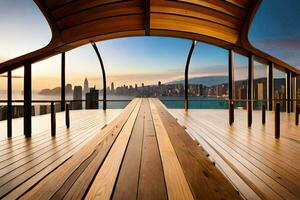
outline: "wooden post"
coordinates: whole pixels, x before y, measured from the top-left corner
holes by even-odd
[[[31,64],[30,62],[26,62],[24,66],[24,131],[25,137],[31,137],[32,128],[31,125],[31,117],[32,107],[31,109],[32,103],[32,90],[31,92],[32,86],[32,79],[31,68]]]
[[[262,106],[262,124],[265,124],[266,120],[266,106],[264,103]]]
[[[61,111],[64,111],[65,109],[65,53],[64,51],[61,55]]]
[[[55,110],[55,106],[54,102],[51,102],[51,136],[55,136],[56,134],[56,121]]]
[[[229,54],[228,73],[228,87],[229,105],[229,124],[231,125],[234,121],[234,101],[233,103],[234,90],[235,86],[234,88],[234,52],[233,50],[229,50]]]
[[[269,101],[268,102],[268,110],[271,111],[273,110],[273,89],[274,81],[273,72],[274,64],[271,62],[269,62],[268,67],[268,97]]]
[[[66,119],[66,127],[69,128],[70,126],[70,122],[69,109],[69,105],[67,102],[66,107],[66,117],[65,115]]]
[[[295,118],[295,125],[298,125],[299,123],[299,116],[300,106],[298,105],[296,105]]]
[[[229,124],[232,125],[234,121],[234,103],[231,99],[229,102]]]
[[[280,138],[280,103],[278,103],[280,102],[276,103],[275,112],[275,137],[276,139]]]
[[[250,55],[248,59],[248,90],[247,101],[248,119],[248,127],[251,127],[252,123],[252,109],[253,85],[253,77],[254,59],[254,55]]]
[[[7,73],[7,137],[10,138],[12,137],[12,106],[12,72],[10,69]]]

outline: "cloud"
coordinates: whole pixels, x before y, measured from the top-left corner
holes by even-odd
[[[292,38],[286,38],[274,39],[262,40],[254,41],[253,44],[256,48],[260,49],[292,65],[299,68],[300,70],[300,37],[296,37]]]

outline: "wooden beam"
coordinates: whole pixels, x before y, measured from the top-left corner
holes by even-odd
[[[150,0],[146,0],[144,1],[145,7],[144,5],[145,9],[145,35],[148,36],[150,35]]]
[[[7,137],[10,138],[12,137],[12,106],[12,72],[10,69],[7,73]]]
[[[254,55],[250,55],[248,59],[248,93],[247,97],[248,101],[247,103],[248,117],[248,127],[251,127],[252,123],[252,115],[253,101],[252,103],[253,95],[253,81],[254,63]]]
[[[31,109],[32,103],[32,77],[31,68],[31,64],[30,62],[26,62],[24,66],[24,135],[27,137],[31,137],[32,128],[31,125],[31,117],[32,107]]]

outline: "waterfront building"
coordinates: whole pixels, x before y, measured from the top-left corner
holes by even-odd
[[[90,88],[89,92],[87,93],[86,94],[86,109],[98,109],[99,105],[98,98],[99,100],[99,90],[98,90],[94,87],[95,88]]]
[[[82,100],[81,102],[83,94],[82,93],[82,86],[74,86],[73,98],[74,102],[72,104],[72,109],[76,110],[78,109],[82,109]]]

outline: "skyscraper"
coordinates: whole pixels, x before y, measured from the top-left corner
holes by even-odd
[[[89,86],[87,78],[85,78],[84,83],[84,91],[83,89],[84,94],[88,93],[89,91]]]
[[[111,93],[113,93],[115,92],[114,89],[115,91],[114,86],[114,82],[111,82]]]
[[[80,101],[76,101],[72,103],[72,109],[82,109],[82,101],[81,103],[82,97],[82,86],[74,86],[73,100],[78,100]]]
[[[71,84],[67,84],[65,87],[65,91],[67,95],[72,95],[72,85]]]
[[[86,93],[86,109],[98,109],[98,107],[99,103],[98,105],[99,90],[96,90],[95,86],[94,88],[90,88],[90,89],[89,93]]]

